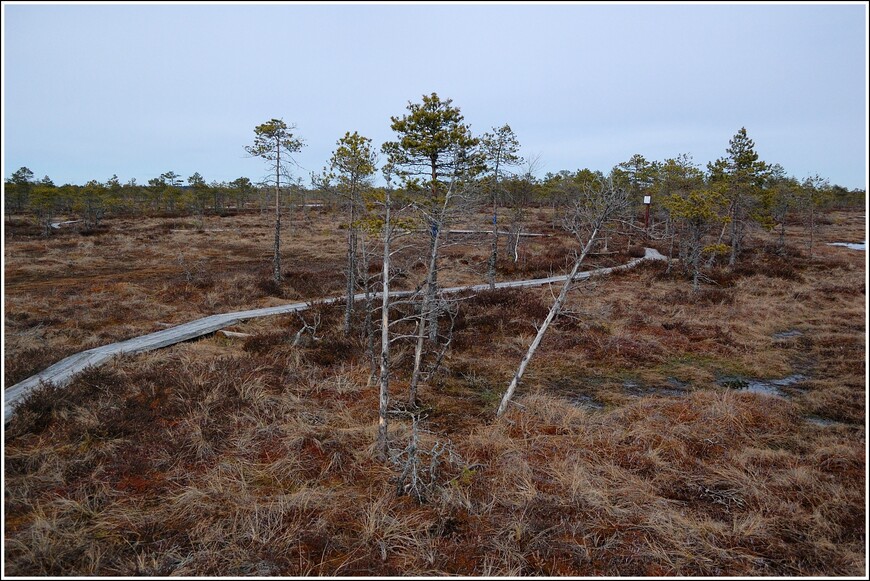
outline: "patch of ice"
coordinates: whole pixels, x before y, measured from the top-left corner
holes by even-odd
[[[749,380],[746,385],[739,390],[742,391],[782,397],[788,397],[787,393],[783,392],[780,388],[784,387],[788,387],[801,382],[808,378],[801,374],[795,374],[781,379],[767,380]]]
[[[781,397],[789,397],[789,394],[779,388],[788,387],[800,383],[808,379],[808,377],[801,374],[794,374],[780,379],[767,380],[747,379],[740,377],[728,376],[722,377],[716,381],[719,385],[744,392],[748,392]]]
[[[853,243],[843,242],[834,242],[827,245],[840,246],[855,250],[866,250],[866,242]]]

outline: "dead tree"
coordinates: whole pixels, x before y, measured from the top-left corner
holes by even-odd
[[[440,304],[437,293],[438,260],[443,233],[446,232],[455,215],[463,209],[463,202],[470,202],[475,181],[469,179],[468,170],[476,171],[472,163],[460,160],[453,163],[456,169],[442,198],[439,206],[428,212],[425,207],[418,206],[418,210],[425,216],[426,221],[432,225],[432,241],[429,252],[424,294],[422,300],[417,331],[417,340],[415,348],[414,365],[409,387],[409,404],[415,407],[417,389],[422,376],[422,366],[426,337],[433,344],[437,344],[439,335],[438,318],[444,311]],[[461,157],[467,153],[462,150],[457,150],[454,155]]]
[[[359,224],[364,207],[362,203],[362,193],[371,186],[371,178],[374,174],[378,156],[371,146],[371,140],[359,135],[356,131],[352,134],[348,132],[338,142],[330,160],[330,168],[324,171],[322,177],[313,177],[312,182],[320,188],[335,194],[344,199],[349,207],[348,240],[346,277],[347,285],[343,331],[346,337],[350,334],[354,307],[354,296],[357,286],[357,267]]]
[[[387,185],[383,192],[383,199],[374,203],[383,207],[383,218],[371,216],[366,223],[368,230],[379,230],[383,251],[381,302],[381,342],[379,380],[379,410],[378,431],[376,447],[378,455],[383,459],[389,458],[388,435],[389,392],[391,369],[391,343],[390,328],[395,323],[390,321],[390,284],[392,276],[391,267],[392,257],[398,250],[393,247],[393,242],[401,232],[396,226],[396,215],[402,213],[408,206],[394,209],[394,200],[392,186],[392,165],[388,163],[383,170]]]
[[[382,229],[383,254],[382,275],[381,336],[380,372],[379,377],[379,417],[377,443],[378,453],[384,458],[388,458],[388,443],[387,439],[388,421],[387,413],[389,402],[390,354],[389,327],[389,306],[390,265],[391,253],[390,249],[393,232],[391,217],[392,196],[389,170],[385,172],[387,180],[383,204],[384,210],[384,217]]]
[[[492,223],[492,240],[490,257],[488,261],[487,278],[491,290],[495,288],[495,281],[498,252],[498,242],[499,232],[498,213],[500,193],[499,186],[499,179],[506,166],[522,164],[522,158],[517,155],[519,150],[519,142],[509,125],[506,124],[499,128],[493,128],[493,133],[485,133],[481,140],[482,150],[492,173],[490,177],[491,181]]]
[[[291,346],[296,347],[302,343],[303,337],[306,333],[309,333],[313,342],[319,340],[316,334],[321,322],[321,316],[319,312],[314,312],[312,323],[308,323],[304,317],[297,311],[296,313],[303,326],[297,331],[291,344]]]
[[[600,231],[604,228],[607,222],[617,217],[628,208],[628,194],[627,190],[614,184],[611,176],[595,183],[583,191],[580,198],[575,204],[571,217],[570,228],[581,243],[585,240],[582,250],[554,303],[523,358],[501,401],[497,413],[499,417],[504,413],[532,358],[550,325],[560,312],[571,288],[574,279]]]
[[[506,252],[515,264],[519,261],[519,245],[526,216],[526,210],[534,199],[536,190],[535,176],[540,166],[540,155],[536,155],[527,160],[523,174],[505,180],[502,187],[506,204],[510,206],[509,220],[507,226],[508,234]]]
[[[431,433],[419,426],[425,418],[416,413],[407,411],[398,413],[411,418],[411,432],[407,446],[396,454],[392,462],[401,472],[397,479],[396,495],[409,495],[420,503],[425,502],[436,490],[439,480],[443,480],[443,469],[465,464],[463,459],[456,453],[450,440],[445,442],[435,439]],[[429,436],[425,441],[421,435]]]
[[[364,311],[363,331],[366,342],[366,349],[369,356],[370,371],[369,384],[373,382],[377,375],[377,356],[375,352],[375,333],[373,315],[374,308],[373,303],[375,296],[373,289],[376,283],[377,277],[369,272],[369,266],[372,262],[374,251],[374,246],[367,243],[365,232],[361,232],[359,239],[360,260],[356,263],[357,269],[356,279],[361,281],[364,298]]]

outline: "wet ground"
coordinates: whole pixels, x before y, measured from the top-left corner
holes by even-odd
[[[799,389],[793,386],[799,385],[809,379],[807,376],[798,373],[779,379],[759,379],[747,378],[740,376],[723,376],[717,379],[717,384],[723,387],[754,393],[782,397],[790,397],[789,393],[783,390],[783,388]]]
[[[812,378],[799,372],[785,377],[769,379],[750,378],[737,375],[721,375],[715,383],[722,389],[732,389],[761,395],[788,399],[808,390],[803,385]],[[670,397],[683,397],[693,389],[691,384],[670,376],[664,384],[645,384],[636,379],[628,379],[621,381],[622,392],[628,397],[647,397],[651,396]],[[562,378],[552,382],[550,388],[564,396],[575,405],[591,411],[603,411],[607,407],[605,403],[586,391],[594,391],[596,386],[574,378]],[[813,415],[804,417],[806,421],[821,427],[841,426],[845,424],[820,416]],[[792,337],[802,335],[799,331],[787,331],[777,335]]]

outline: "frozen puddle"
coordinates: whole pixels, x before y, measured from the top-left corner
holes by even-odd
[[[827,245],[840,246],[855,250],[866,250],[866,242],[853,243],[843,242],[834,242]]]
[[[781,379],[765,380],[746,379],[738,377],[724,377],[716,381],[721,386],[726,387],[740,391],[787,398],[790,394],[782,390],[782,388],[794,386],[805,381],[810,378],[801,374],[794,374]]]

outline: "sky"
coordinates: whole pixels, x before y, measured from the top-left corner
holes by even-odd
[[[295,125],[306,146],[296,157],[294,173],[308,185],[310,173],[322,171],[342,134],[355,130],[379,144],[396,138],[389,121],[430,92],[453,100],[476,135],[507,123],[514,129],[526,159],[538,158],[537,174],[584,168],[606,171],[637,153],[655,161],[687,153],[701,166],[724,155],[730,139],[744,126],[763,161],[780,164],[799,179],[815,173],[849,189],[867,187],[867,6],[863,3],[829,4],[393,4],[27,4],[3,3],[3,177],[26,165],[39,179],[46,174],[57,184],[134,178],[140,183],[171,170],[186,178],[198,171],[208,182],[265,177],[264,161],[247,155],[243,147],[253,143],[255,126],[275,117]]]

